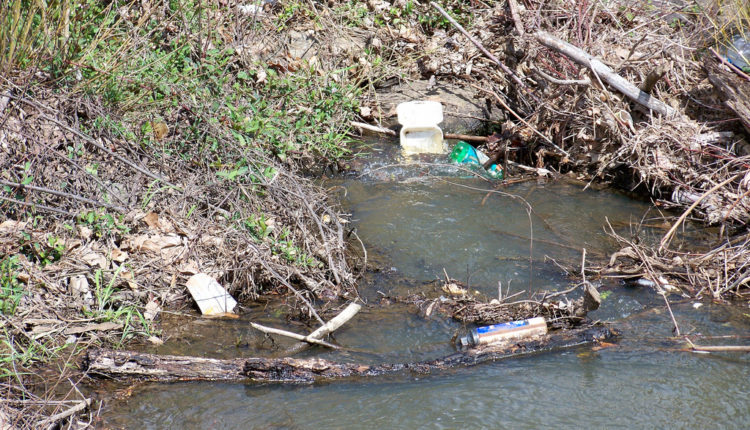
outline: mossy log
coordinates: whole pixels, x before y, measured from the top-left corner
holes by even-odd
[[[226,360],[184,356],[159,355],[128,351],[117,351],[105,349],[97,349],[89,351],[83,365],[89,374],[119,379],[131,379],[155,381],[209,380],[307,383],[345,378],[368,377],[405,372],[424,374],[461,366],[470,366],[485,362],[594,343],[612,338],[616,334],[606,326],[598,325],[575,330],[560,331],[532,340],[501,345],[484,345],[434,360],[410,363],[366,365],[360,364],[339,363],[317,358],[300,359],[290,358],[242,358]]]

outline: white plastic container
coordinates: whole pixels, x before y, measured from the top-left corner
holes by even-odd
[[[397,108],[398,121],[402,126],[400,133],[400,142],[403,154],[436,153],[444,153],[443,133],[438,124],[443,121],[443,109],[441,103],[433,101],[412,101],[399,104]]]

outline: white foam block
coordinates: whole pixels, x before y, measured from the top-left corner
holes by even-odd
[[[199,273],[189,278],[186,284],[191,295],[198,305],[203,315],[212,315],[232,312],[237,303],[219,283],[209,275],[203,273]]]

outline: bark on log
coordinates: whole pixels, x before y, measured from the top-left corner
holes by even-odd
[[[117,378],[159,381],[202,380],[221,380],[271,382],[311,382],[356,377],[368,377],[401,372],[428,373],[454,367],[475,365],[484,362],[571,347],[609,339],[617,334],[605,326],[598,326],[550,334],[535,340],[507,345],[486,345],[452,354],[435,360],[413,363],[366,365],[360,364],[338,363],[316,358],[306,359],[284,358],[244,358],[229,360],[147,354],[138,352],[97,349],[88,352],[84,365],[89,374]]]
[[[673,117],[677,115],[677,111],[660,100],[642,91],[633,84],[617,74],[613,70],[598,59],[579,48],[557,38],[546,32],[540,31],[535,34],[535,38],[542,44],[547,47],[565,55],[582,65],[590,69],[605,82],[619,91],[631,100],[640,104],[648,109],[667,117]]]

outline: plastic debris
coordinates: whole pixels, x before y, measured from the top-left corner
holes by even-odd
[[[486,155],[469,144],[463,141],[459,141],[451,152],[450,157],[453,161],[462,164],[470,164],[482,167],[489,159]],[[491,177],[495,179],[503,179],[503,171],[501,167],[496,164],[492,164],[489,168],[483,170]]]
[[[438,124],[443,121],[443,109],[441,103],[433,101],[412,101],[399,104],[397,108],[398,121],[402,126],[400,133],[400,141],[404,155],[424,153],[444,153],[443,133]]]
[[[198,305],[203,315],[213,315],[231,313],[237,304],[237,303],[219,283],[209,275],[203,273],[199,273],[189,278],[186,284],[191,295]]]
[[[545,335],[547,332],[546,320],[542,317],[533,318],[479,327],[472,329],[468,335],[458,339],[460,347],[465,348],[482,344],[491,344]]]

